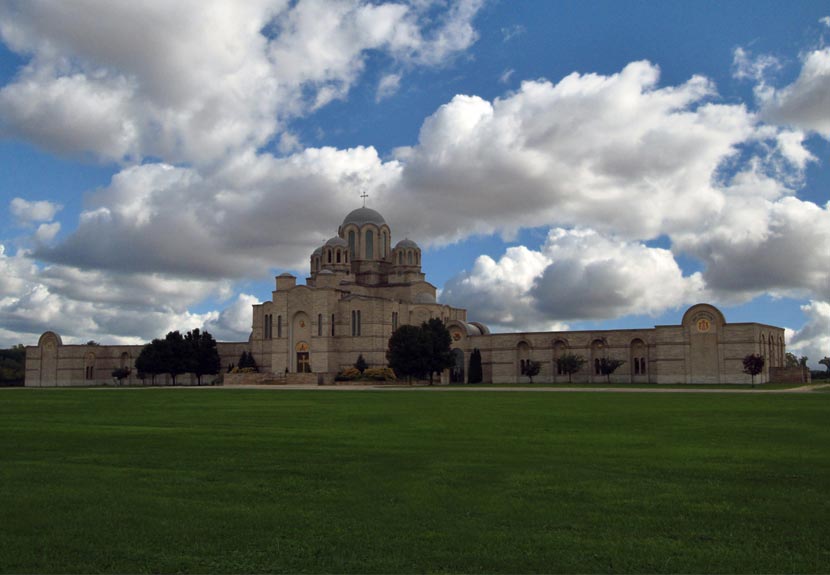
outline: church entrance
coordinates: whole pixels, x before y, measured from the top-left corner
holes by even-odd
[[[311,367],[310,363],[309,352],[297,352],[297,373],[311,373]]]

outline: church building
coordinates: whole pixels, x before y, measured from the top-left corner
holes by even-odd
[[[606,357],[625,361],[610,378],[615,383],[749,383],[751,377],[743,372],[742,358],[755,352],[766,358],[764,372],[755,378],[757,382],[770,381],[770,374],[784,365],[784,329],[759,323],[728,323],[716,307],[698,303],[687,310],[678,324],[639,329],[509,333],[492,334],[484,324],[468,320],[466,310],[436,302],[436,288],[426,280],[421,268],[421,248],[407,237],[393,244],[392,230],[381,214],[365,206],[348,213],[334,236],[311,253],[309,274],[302,285],[288,272],[278,276],[270,300],[253,306],[251,333],[248,342],[218,342],[222,366],[237,362],[243,350],[252,353],[260,369],[254,380],[275,383],[331,384],[340,370],[353,365],[361,354],[372,367],[385,366],[388,339],[403,324],[419,325],[430,318],[439,318],[449,327],[456,367],[444,374],[443,381],[465,383],[471,354],[475,348],[481,351],[484,381],[495,383],[528,382],[523,370],[529,361],[540,362],[541,370],[535,382],[567,382],[570,378],[558,370],[556,359],[568,353],[582,356],[587,362],[572,378],[573,383],[606,381],[599,371],[599,359]],[[111,384],[111,371],[119,367],[133,368],[127,384],[141,384],[133,365],[143,346],[63,345],[58,333],[45,332],[36,346],[27,347],[26,386],[58,386]]]

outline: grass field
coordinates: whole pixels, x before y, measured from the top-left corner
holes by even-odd
[[[194,389],[106,389],[102,390],[6,390],[0,393],[0,572],[22,572],[829,572],[830,556],[830,394],[713,394],[340,392]]]

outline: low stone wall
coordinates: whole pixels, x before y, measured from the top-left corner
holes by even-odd
[[[811,375],[809,370],[801,367],[771,367],[769,370],[769,381],[772,383],[779,383],[796,384],[800,383],[807,384],[811,383]]]

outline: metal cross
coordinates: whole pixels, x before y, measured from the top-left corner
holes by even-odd
[[[363,198],[363,207],[365,207],[366,199],[368,196],[368,194],[364,191],[361,195],[360,197]]]

